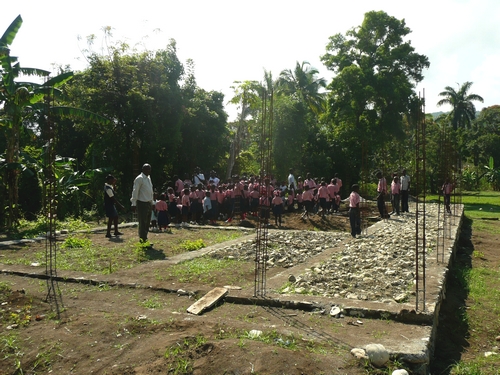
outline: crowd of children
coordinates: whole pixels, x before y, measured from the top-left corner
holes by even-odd
[[[313,213],[318,213],[322,218],[327,214],[338,212],[341,203],[340,192],[342,182],[338,177],[332,179],[328,184],[323,178],[319,184],[308,174],[305,180],[300,177],[296,179],[297,186],[293,183],[281,183],[266,177],[262,182],[256,175],[249,178],[236,176],[224,183],[219,180],[213,171],[207,180],[197,169],[192,179],[181,180],[178,176],[174,176],[174,180],[164,193],[155,193],[151,223],[152,231],[160,231],[167,230],[170,223],[185,225],[189,223],[194,224],[215,224],[219,221],[231,222],[235,217],[244,220],[247,215],[261,215],[267,224],[272,211],[276,226],[281,227],[283,213],[297,211],[302,212],[301,218],[305,219]]]

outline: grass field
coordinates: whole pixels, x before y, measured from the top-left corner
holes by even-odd
[[[497,339],[500,335],[500,267],[489,259],[487,250],[475,245],[470,267],[459,268],[458,272],[462,275],[462,280],[468,293],[464,315],[465,320],[468,326],[468,335],[467,340],[469,344],[460,361],[451,367],[449,374],[463,375],[500,374],[500,355],[498,351],[498,343]],[[482,239],[494,237],[500,233],[500,192],[484,191],[486,192],[464,192],[461,198],[465,211],[465,215],[472,223],[472,232],[474,237]],[[490,255],[496,252],[495,244],[489,246]],[[497,352],[489,357],[485,353],[490,351]],[[496,347],[497,351],[491,350]]]

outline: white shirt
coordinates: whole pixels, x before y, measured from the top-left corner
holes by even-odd
[[[220,179],[216,177],[210,177],[209,180],[210,183],[216,186],[218,186],[218,185],[220,181]]]
[[[196,186],[201,183],[203,184],[205,180],[204,174],[203,173],[199,173],[194,175],[194,183]],[[203,179],[203,183],[202,181]]]
[[[150,176],[146,176],[145,174],[141,172],[134,181],[133,191],[132,192],[132,196],[130,200],[132,206],[136,206],[136,201],[147,202],[151,202],[153,205],[153,187],[152,182]]]
[[[401,190],[408,190],[409,188],[410,181],[410,177],[407,175],[403,175],[401,178]]]
[[[294,176],[291,172],[288,177],[288,182],[289,188],[292,183],[293,183],[295,188],[297,188],[297,184]]]

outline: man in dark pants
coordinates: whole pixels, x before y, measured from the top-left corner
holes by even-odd
[[[407,173],[406,169],[403,169],[401,179],[401,211],[404,212],[409,212],[408,200],[409,196],[410,182],[410,178],[407,174]]]
[[[142,173],[135,178],[131,200],[132,210],[133,212],[137,212],[139,237],[141,242],[146,242],[147,240],[151,218],[153,195],[153,185],[150,177],[151,167],[149,164],[144,164],[142,168]]]

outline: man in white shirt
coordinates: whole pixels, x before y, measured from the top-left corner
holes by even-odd
[[[210,173],[209,181],[209,185],[219,186],[218,185],[220,181],[220,180],[216,175],[216,173],[213,169]]]
[[[193,176],[194,185],[197,186],[201,183],[203,186],[206,183],[204,174],[202,173],[200,168],[196,166],[195,171],[195,172]]]
[[[289,170],[288,183],[288,187],[291,188],[292,188],[291,184],[292,185],[293,184],[293,188],[297,189],[297,183],[295,178],[293,174],[293,170],[291,167]]]
[[[408,202],[410,185],[410,178],[407,174],[407,172],[405,168],[402,172],[401,181],[401,200],[402,212],[409,212]]]
[[[135,178],[133,188],[131,200],[132,210],[133,212],[137,212],[138,222],[138,229],[139,237],[141,242],[146,242],[148,235],[151,218],[152,205],[153,201],[153,185],[150,177],[151,167],[149,164],[144,164],[142,168],[142,173]]]

